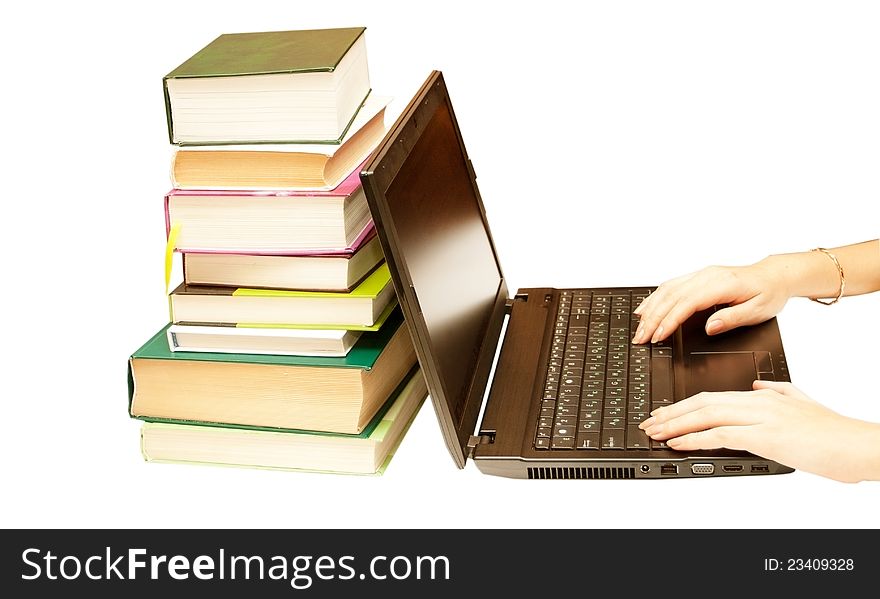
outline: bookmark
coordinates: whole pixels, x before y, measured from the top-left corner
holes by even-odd
[[[173,223],[169,229],[165,251],[165,292],[168,296],[171,275],[173,264],[173,258],[174,252],[181,227],[180,223]]]

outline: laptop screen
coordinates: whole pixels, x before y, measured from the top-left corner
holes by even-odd
[[[495,328],[492,323],[499,320],[499,293],[506,295],[503,277],[484,217],[482,205],[442,78],[435,72],[389,133],[362,175],[365,189],[414,341],[426,376],[439,416],[453,420],[444,424],[453,428],[460,440],[473,432],[478,411],[473,409],[473,401],[481,402],[498,331],[487,350],[486,338]]]

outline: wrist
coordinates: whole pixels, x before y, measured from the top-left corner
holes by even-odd
[[[880,436],[880,424],[852,418],[842,417],[845,421],[845,425],[840,429],[846,431],[846,455],[840,458],[839,465],[833,477],[845,482],[880,481]]]
[[[764,270],[769,278],[772,284],[785,296],[786,300],[797,295],[798,285],[798,280],[801,275],[801,269],[797,263],[796,254],[780,254],[776,255],[770,255],[759,261],[756,265]]]
[[[833,298],[837,296],[840,290],[841,280],[839,272],[833,260],[826,254],[816,251],[808,251],[797,253],[771,255],[758,263],[764,265],[769,271],[788,298],[795,297],[824,298],[829,297]]]

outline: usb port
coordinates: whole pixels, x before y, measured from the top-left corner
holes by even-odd
[[[674,464],[665,464],[661,466],[660,470],[662,475],[678,475],[678,466]]]
[[[743,466],[741,465],[723,465],[721,469],[725,472],[739,472],[743,471]]]
[[[763,464],[757,465],[751,465],[750,470],[756,473],[769,473],[769,465]]]

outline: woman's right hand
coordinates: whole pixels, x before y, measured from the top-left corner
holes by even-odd
[[[785,277],[785,269],[780,256],[771,256],[753,265],[737,267],[711,266],[696,272],[664,282],[637,307],[635,312],[640,318],[640,324],[633,338],[633,343],[657,342],[666,338],[689,317],[696,312],[720,304],[730,305],[711,314],[705,326],[706,334],[713,335],[741,326],[760,323],[776,315],[784,306],[791,295]]]

